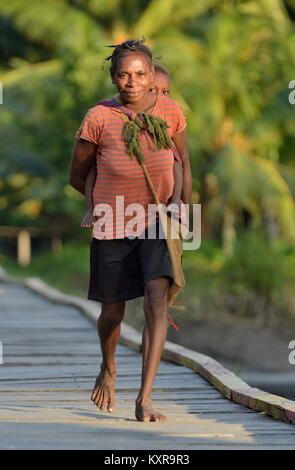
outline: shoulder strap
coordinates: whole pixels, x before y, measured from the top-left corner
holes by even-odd
[[[106,100],[102,100],[96,103],[96,105],[101,105],[106,107],[118,109],[119,110],[128,116],[128,117],[130,120],[132,116],[132,112],[126,107],[119,103],[114,99],[104,99]]]

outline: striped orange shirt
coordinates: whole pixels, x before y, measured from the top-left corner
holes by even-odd
[[[99,239],[113,239],[131,236],[137,236],[155,221],[156,215],[148,212],[149,204],[155,204],[142,168],[135,157],[130,160],[126,146],[122,138],[124,123],[122,112],[116,107],[107,107],[99,104],[89,109],[81,125],[76,134],[76,139],[84,139],[97,145],[96,160],[97,175],[93,191],[94,214],[103,218],[93,225],[92,237]],[[161,203],[167,205],[168,201],[172,194],[174,183],[173,172],[174,154],[172,149],[163,149],[157,150],[150,135],[146,131],[140,133],[140,139],[145,163]],[[166,120],[170,137],[182,132],[186,126],[185,116],[180,106],[170,98],[164,95],[158,95],[156,103],[151,114]],[[132,212],[132,207],[125,213],[128,205],[137,203],[141,205],[140,211]],[[111,211],[105,212],[102,204],[107,204]],[[120,206],[118,213],[115,209]]]

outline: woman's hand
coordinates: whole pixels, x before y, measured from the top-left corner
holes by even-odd
[[[172,137],[172,139],[177,149],[182,161],[183,173],[183,185],[181,199],[186,204],[191,204],[192,186],[192,175],[190,163],[188,144],[187,137],[185,129],[183,132]]]
[[[95,224],[97,217],[96,218],[93,214],[93,210],[89,209],[88,208],[85,212],[81,222],[81,227],[84,228],[93,227],[94,223]]]
[[[180,210],[181,208],[180,203],[180,199],[171,199],[166,207],[166,211],[172,215],[170,216],[178,220],[180,217]]]

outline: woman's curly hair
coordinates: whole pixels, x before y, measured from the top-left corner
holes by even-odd
[[[112,54],[104,59],[103,64],[110,60],[111,62],[110,73],[113,78],[118,64],[119,59],[130,52],[135,52],[143,54],[148,58],[151,65],[153,61],[153,56],[151,51],[145,44],[145,38],[144,38],[140,40],[127,40],[117,45],[112,45],[106,46],[114,48],[114,50]]]

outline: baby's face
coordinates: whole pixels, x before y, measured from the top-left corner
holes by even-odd
[[[150,91],[154,94],[160,94],[169,95],[170,91],[170,87],[171,85],[169,77],[165,74],[157,72],[156,71],[153,85]]]

